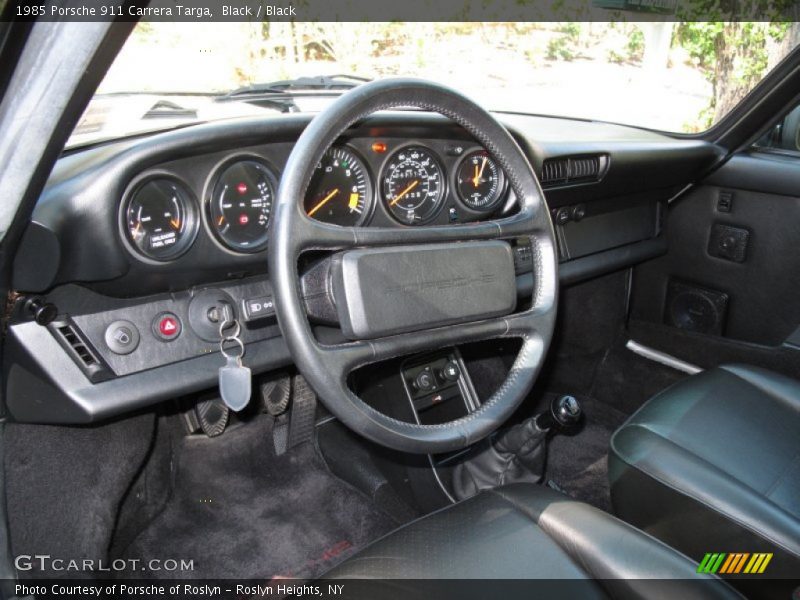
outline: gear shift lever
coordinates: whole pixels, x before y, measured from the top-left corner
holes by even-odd
[[[582,416],[582,409],[577,399],[573,396],[563,395],[554,398],[547,410],[508,429],[500,431],[488,440],[484,440],[470,458],[457,465],[453,472],[453,490],[457,499],[461,500],[474,495],[481,490],[516,482],[538,483],[543,478],[545,467],[546,439],[550,432],[559,433],[570,429],[577,425]]]
[[[568,430],[574,427],[580,420],[582,416],[582,409],[579,403],[575,397],[570,395],[563,395],[555,398],[551,403],[548,411],[543,412],[534,418],[536,426],[539,430],[546,431],[553,429],[560,431]]]

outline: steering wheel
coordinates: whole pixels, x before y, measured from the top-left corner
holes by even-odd
[[[417,79],[386,79],[358,86],[340,97],[314,118],[297,141],[286,163],[275,205],[268,257],[277,319],[286,343],[299,370],[327,408],[350,429],[379,444],[410,453],[437,453],[466,447],[492,433],[513,413],[533,386],[551,340],[555,321],[557,293],[557,263],[552,222],[536,174],[514,138],[485,110],[453,89]],[[512,216],[484,222],[438,226],[400,227],[348,227],[322,223],[307,216],[302,203],[314,170],[326,151],[350,126],[376,111],[404,107],[414,107],[442,114],[463,127],[479,141],[504,170],[520,205]],[[487,339],[512,337],[522,339],[520,351],[504,382],[493,395],[467,416],[443,424],[429,425],[400,421],[376,410],[352,393],[347,383],[350,372],[364,365],[408,354]],[[339,253],[327,284],[349,341],[326,344],[318,341],[311,328],[302,296],[298,262],[301,254],[314,249]],[[515,312],[516,288],[511,245],[506,240],[529,237],[533,260],[533,291],[529,307]],[[370,310],[378,297],[396,308],[402,316],[394,321],[390,312]],[[508,301],[510,285],[513,301]]]

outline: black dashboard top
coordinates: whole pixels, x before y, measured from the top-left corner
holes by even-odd
[[[59,160],[39,201],[16,258],[12,285],[19,291],[42,292],[64,283],[80,283],[111,296],[126,297],[184,289],[201,284],[265,273],[270,194],[274,194],[283,167],[295,141],[312,116],[294,114],[207,123],[70,152]],[[419,226],[485,219],[515,210],[515,199],[504,187],[501,172],[492,176],[479,146],[464,130],[440,115],[414,111],[378,113],[358,124],[337,144],[354,187],[311,188],[306,208],[322,219],[353,218],[361,225]],[[622,126],[543,117],[500,115],[528,156],[537,173],[542,174],[545,161],[562,157],[603,157],[603,169],[594,180],[545,186],[551,210],[564,205],[656,193],[666,199],[707,169],[719,156],[718,148],[701,141],[679,140],[660,134]],[[244,196],[248,186],[257,189],[247,205],[238,203],[237,185]],[[358,173],[349,173],[355,160]]]
[[[255,374],[286,366],[292,360],[275,319],[265,240],[270,232],[271,203],[288,155],[312,116],[293,114],[207,123],[73,151],[61,157],[51,175],[15,256],[12,288],[21,294],[9,321],[4,367],[9,413],[25,422],[89,423],[216,385],[220,360],[214,315],[227,306],[241,321],[246,364]],[[560,282],[568,283],[634,264],[666,251],[662,214],[667,201],[718,161],[722,152],[713,145],[615,125],[519,115],[501,115],[542,181],[558,244]],[[315,218],[351,225],[413,227],[488,219],[515,211],[516,203],[500,174],[473,138],[444,117],[419,111],[376,113],[347,131],[311,178],[307,197],[296,200]],[[339,339],[341,332],[327,302],[303,287],[306,309],[320,339]],[[521,239],[512,241],[517,298],[530,298],[534,279],[531,246]],[[30,300],[50,304],[56,319],[42,326],[33,319]],[[303,277],[324,279],[326,261],[311,256]]]

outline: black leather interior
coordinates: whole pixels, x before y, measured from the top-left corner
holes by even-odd
[[[499,432],[475,445],[465,460],[459,462],[453,470],[452,484],[454,497],[459,500],[468,498],[483,490],[490,489],[513,483],[540,483],[545,470],[546,446],[547,430],[538,429],[535,418],[531,418],[513,427]]]
[[[609,462],[612,502],[617,515],[699,561],[706,552],[772,552],[776,554],[765,573],[767,577],[796,579],[800,569],[800,395],[800,382],[756,367],[729,365],[707,371],[682,381],[651,399],[613,435]]]
[[[604,512],[543,487],[531,484],[515,484],[488,491],[424,517],[384,537],[325,575],[325,579],[354,578],[375,580],[376,587],[393,579],[564,579],[585,582],[580,588],[582,598],[652,598],[656,597],[713,598],[739,597],[716,578],[696,574],[696,564],[660,542]]]

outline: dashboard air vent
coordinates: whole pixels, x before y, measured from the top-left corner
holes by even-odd
[[[52,323],[47,326],[58,342],[87,376],[91,382],[96,383],[110,379],[113,375],[106,363],[86,339],[80,330],[68,316]]]
[[[73,326],[69,323],[58,325],[57,330],[69,347],[73,349],[76,355],[87,368],[95,365],[99,362],[97,360],[77,333]]]
[[[604,155],[589,155],[583,156],[561,157],[546,159],[543,164],[541,183],[543,187],[550,187],[599,181],[606,169],[608,157]]]

